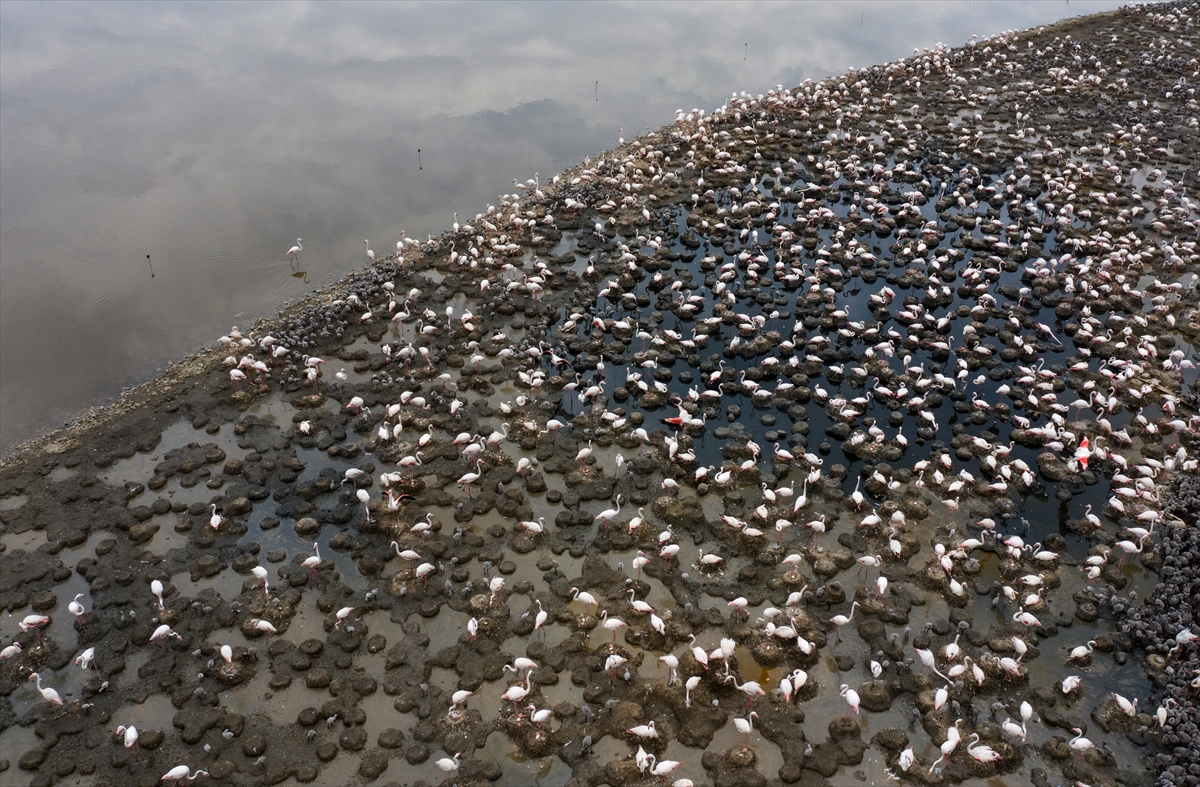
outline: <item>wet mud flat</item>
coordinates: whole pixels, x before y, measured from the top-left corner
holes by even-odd
[[[930,51],[822,81],[739,96],[712,113],[696,111],[546,182],[533,181],[435,241],[414,243],[274,319],[243,328],[117,403],[8,457],[0,475],[0,781],[4,785],[153,785],[178,764],[212,784],[679,784],[1197,784],[1195,569],[1197,496],[1196,298],[1200,5],[1136,7]]]

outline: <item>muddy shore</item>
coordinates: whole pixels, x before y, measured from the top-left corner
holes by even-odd
[[[68,429],[27,444],[0,465],[0,649],[20,646],[0,662],[0,785],[155,785],[177,764],[206,770],[197,784],[526,784],[630,787],[677,781],[745,787],[773,784],[1200,784],[1194,563],[1200,438],[1194,344],[1200,331],[1198,225],[1200,5],[1188,2],[1122,10],[972,42],[812,83],[743,95],[713,113],[697,112],[513,195],[438,239],[407,248],[273,318],[240,329]]]

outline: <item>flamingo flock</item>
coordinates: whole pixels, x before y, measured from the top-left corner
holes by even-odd
[[[286,637],[282,597],[329,612],[325,632],[341,643],[362,635],[379,606],[436,618],[442,605],[467,614],[456,645],[465,664],[526,640],[528,651],[447,694],[445,726],[459,737],[433,765],[454,780],[484,716],[530,756],[586,757],[594,735],[611,735],[629,748],[628,769],[656,783],[693,764],[661,758],[694,717],[730,726],[743,750],[780,738],[780,720],[819,697],[845,708],[826,721],[852,733],[901,708],[918,722],[882,758],[895,778],[1009,774],[1037,747],[1074,756],[1072,778],[1092,778],[1115,762],[1080,726],[1069,739],[1041,721],[1059,704],[1112,725],[1167,726],[1181,709],[1104,689],[1112,638],[1079,636],[1060,619],[1070,603],[1087,624],[1133,603],[1125,588],[1153,566],[1157,540],[1182,524],[1163,500],[1168,483],[1197,471],[1196,365],[1182,329],[1200,320],[1192,272],[1199,263],[1194,179],[1167,150],[1167,132],[1135,114],[1113,116],[1080,138],[1057,132],[1051,110],[1064,95],[1111,93],[1179,103],[1149,73],[1125,75],[1104,47],[1038,31],[1008,32],[820,82],[735,96],[715,111],[679,112],[674,123],[544,182],[538,175],[438,240],[402,239],[390,255],[364,248],[373,267],[349,280],[304,320],[223,336],[218,388],[242,403],[282,386],[298,416],[278,431],[288,446],[343,459],[322,491],[352,536],[354,559],[386,557],[380,587],[350,605],[351,583],[321,550],[348,546],[322,535],[277,574],[251,567],[254,602],[235,613],[246,636]],[[148,646],[179,660],[203,646],[226,678],[253,659],[196,633],[190,601],[156,577],[138,591]],[[36,665],[50,616],[29,614],[0,661]],[[231,544],[240,514],[213,501],[199,520],[207,538]],[[307,325],[320,318],[343,344],[367,336],[366,361],[316,341]],[[583,700],[569,717],[548,689],[565,662]],[[512,577],[501,553],[510,548],[554,567]],[[1171,633],[1173,659],[1196,649],[1200,636],[1189,627]],[[25,665],[52,713],[68,702]],[[77,595],[68,607],[83,637],[94,618]],[[89,647],[75,661],[83,670],[104,666],[109,653]],[[300,519],[298,500],[280,487],[280,516]],[[192,781],[208,774],[179,764],[162,781]],[[348,364],[327,381],[317,351]],[[1169,27],[1172,11],[1137,10],[1151,24]],[[554,558],[568,552],[585,567],[568,575]],[[115,736],[133,752],[139,732],[125,724]],[[423,700],[432,692],[425,675],[413,677]],[[818,741],[825,732],[812,722],[802,733]],[[516,684],[486,686],[513,671]]]

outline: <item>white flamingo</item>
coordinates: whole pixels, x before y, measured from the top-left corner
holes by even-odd
[[[58,692],[54,689],[50,687],[42,687],[40,680],[40,676],[37,672],[33,672],[29,676],[27,680],[36,680],[37,689],[45,700],[56,706],[62,706],[63,702]]]

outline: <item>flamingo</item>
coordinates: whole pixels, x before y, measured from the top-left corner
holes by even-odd
[[[212,512],[209,523],[214,530],[219,530],[223,520],[221,516],[216,513],[216,503],[209,505]]]
[[[572,597],[572,599],[591,607],[598,608],[598,601],[589,593],[581,590],[573,586],[570,590]]]
[[[605,509],[595,516],[593,524],[601,524],[607,531],[609,522],[619,514],[622,495],[618,494],[616,498],[616,509]]]
[[[679,662],[677,657],[672,654],[669,654],[659,657],[659,661],[663,663],[667,667],[668,673],[668,686],[673,685],[676,679],[676,672]]]
[[[607,657],[604,664],[604,669],[611,672],[614,684],[616,680],[616,668],[627,662],[626,658],[616,654],[612,654]]]
[[[643,739],[658,738],[658,734],[655,727],[655,721],[651,720],[645,725],[639,725],[625,730],[630,734]]]
[[[1132,702],[1120,694],[1113,692],[1112,695],[1115,701],[1123,713],[1130,717],[1135,717],[1137,712],[1137,706],[1138,700],[1136,697]]]
[[[446,780],[449,780],[458,769],[461,756],[461,752],[455,754],[453,758],[442,758],[436,761],[436,766],[446,774]]]
[[[96,668],[94,664],[95,652],[95,647],[89,647],[82,652],[74,661],[75,664],[85,670],[92,668]]]
[[[188,765],[177,765],[161,777],[161,781],[167,781],[174,780],[178,784],[185,780],[192,781],[201,775],[209,776],[208,772],[204,770],[198,769],[193,774]]]
[[[704,649],[698,646],[695,646],[695,637],[694,633],[689,635],[693,649],[693,655],[695,660],[706,670],[708,669],[708,654]]]
[[[260,566],[254,566],[251,570],[255,577],[261,582],[264,595],[265,596],[269,595],[268,573],[266,569]]]
[[[528,673],[538,668],[538,664],[529,658],[523,657],[515,657],[512,665],[506,665],[503,671],[509,671],[518,672],[523,671]]]
[[[969,756],[981,763],[988,763],[1003,759],[1000,754],[990,747],[986,745],[978,744],[979,737],[979,733],[972,733],[970,737],[966,750]]]
[[[137,743],[139,738],[138,730],[133,725],[128,726],[122,725],[117,727],[114,733],[116,737],[122,737],[125,748],[136,750],[138,747]]]
[[[453,693],[452,698],[452,708],[457,707],[464,707],[467,699],[474,694],[473,692],[468,690],[458,690]]]
[[[637,591],[633,588],[629,588],[627,593],[630,597],[630,604],[635,612],[642,614],[653,612],[654,610],[649,604],[644,601],[634,599]]]
[[[151,583],[151,588],[152,594],[156,596],[158,605],[160,611],[164,609],[164,599],[163,601],[164,586],[160,580],[154,579]]]
[[[840,684],[839,692],[846,701],[848,706],[847,714],[849,716],[851,709],[856,716],[860,713],[860,698],[857,692],[849,687],[847,684]]]
[[[553,713],[552,709],[546,709],[538,710],[535,705],[531,704],[525,708],[530,712],[529,717],[532,722],[544,727],[545,723],[552,717]]]
[[[422,578],[423,582],[423,587],[427,587],[428,576],[437,570],[437,566],[431,563],[425,562],[417,566],[415,570],[415,576]]]
[[[470,489],[472,484],[481,478],[482,474],[482,459],[477,459],[476,464],[477,472],[472,473],[470,472],[463,474],[457,482],[462,485],[464,492],[470,497]]]
[[[681,765],[681,761],[667,760],[657,761],[655,755],[651,754],[648,756],[655,761],[650,768],[651,775],[665,777]],[[690,783],[690,780],[682,779],[675,782],[677,786],[681,781]]]
[[[807,489],[808,479],[805,478],[802,489],[802,494],[794,499],[793,513],[796,513],[806,506],[808,500],[807,495]]]
[[[746,694],[748,698],[748,708],[752,709],[755,696],[764,696],[767,692],[756,682],[750,681],[740,684],[737,683],[736,676],[731,674],[726,676],[724,683],[733,683],[734,687]]]
[[[289,260],[293,265],[298,262],[298,254],[303,250],[301,237],[296,239],[296,244],[289,249],[287,253]]]
[[[1077,735],[1068,742],[1070,748],[1081,754],[1094,747],[1096,745],[1083,735],[1081,728],[1072,728],[1072,731]]]
[[[371,519],[369,507],[370,501],[370,496],[366,489],[359,489],[355,492],[357,500],[363,504],[364,512],[365,522],[370,523],[375,521]]]
[[[957,659],[960,654],[960,648],[958,644],[961,634],[955,636],[953,642],[947,644],[944,648],[944,655],[947,661],[953,661]]]
[[[398,557],[407,561],[411,565],[412,562],[420,559],[420,554],[410,549],[401,550],[397,542],[393,541],[389,544],[395,551]]]
[[[410,529],[411,533],[419,533],[423,539],[427,537],[429,532],[433,529],[434,521],[433,512],[428,512],[424,520],[416,522]]]
[[[56,706],[62,706],[63,702],[58,692],[54,689],[50,687],[42,687],[40,680],[40,675],[36,672],[32,672],[27,679],[31,681],[36,680],[37,689],[45,700]]]
[[[1143,552],[1146,536],[1139,538],[1136,546],[1133,542],[1126,540],[1116,542],[1115,546],[1124,552],[1118,562],[1118,568],[1121,568],[1131,554],[1139,554]]]
[[[178,640],[182,641],[182,637],[176,632],[174,632],[168,624],[160,624],[151,635],[150,641],[156,641],[161,640],[165,643],[166,639],[173,637]]]
[[[960,734],[958,728],[962,723],[962,719],[958,719],[954,727],[947,728],[946,739],[940,747],[941,755],[933,764],[928,773],[932,773],[953,753],[960,741]]]
[[[487,443],[495,448],[498,452],[500,445],[507,436],[510,424],[504,422],[501,426],[501,431],[493,431],[491,435],[487,438]]]
[[[1084,645],[1078,646],[1072,649],[1067,657],[1067,661],[1080,660],[1084,660],[1088,658],[1096,644],[1095,640],[1090,640]]]
[[[735,727],[740,734],[743,741],[746,735],[753,731],[753,719],[758,717],[757,712],[751,711],[745,719],[736,717],[733,720]]]
[[[531,672],[527,672],[524,687],[518,684],[511,686],[500,698],[512,702],[514,713],[517,713],[517,703],[523,700],[531,691],[530,683],[531,679]]]
[[[685,707],[690,709],[690,692],[698,686],[701,681],[701,677],[697,675],[688,678],[685,684]]]
[[[321,558],[319,554],[319,544],[315,541],[313,544],[314,555],[307,558],[303,561],[301,565],[309,570],[309,585],[317,584],[318,578],[317,569],[321,562]]]
[[[937,675],[945,680],[949,684],[953,684],[952,680],[938,670],[936,666],[936,659],[932,650],[926,649],[914,648],[924,665],[928,667]]]
[[[536,632],[540,631],[544,634],[544,627],[548,618],[548,613],[544,611],[540,600],[534,600],[539,610],[535,619],[534,631]]]
[[[616,632],[620,629],[629,625],[619,618],[609,618],[606,610],[601,612],[601,623],[603,627],[613,633],[613,643],[616,644]]]
[[[266,635],[274,634],[278,633],[276,627],[268,621],[260,619],[250,619],[249,623],[255,628]]]
[[[75,596],[73,601],[68,606],[68,611],[78,619],[84,615],[86,611],[82,604],[80,604],[78,600],[86,594],[80,593]]]
[[[861,604],[856,600],[852,605],[852,609],[849,616],[837,615],[830,619],[830,620],[835,626],[838,641],[840,642],[840,628],[853,620],[854,612]]]
[[[806,525],[813,531],[814,539],[814,547],[816,547],[819,535],[826,531],[825,515],[821,514],[818,519],[807,522]]]
[[[1021,742],[1025,741],[1027,730],[1024,724],[1019,725],[1010,718],[1006,718],[1002,726],[1005,732]]]

